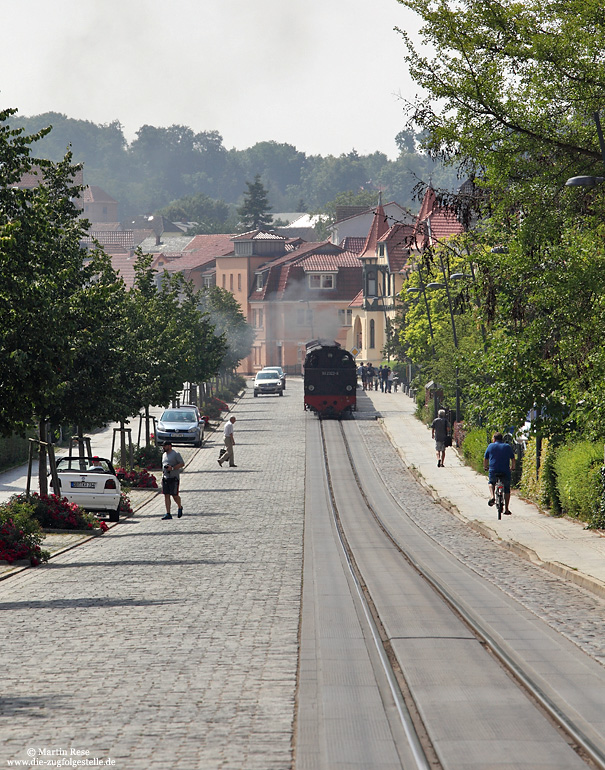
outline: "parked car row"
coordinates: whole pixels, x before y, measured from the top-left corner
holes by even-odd
[[[273,367],[265,367],[256,374],[254,382],[254,398],[261,394],[265,394],[269,393],[276,394],[283,397],[283,392],[286,387],[286,374],[280,366]]]

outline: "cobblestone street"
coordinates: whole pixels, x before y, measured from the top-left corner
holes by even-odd
[[[290,767],[300,601],[304,491],[304,415],[299,384],[290,384],[283,397],[253,398],[250,390],[235,408],[236,469],[220,468],[216,462],[222,438],[217,433],[190,463],[182,481],[184,518],[162,521],[164,505],[161,495],[104,536],[53,558],[47,566],[27,570],[0,583],[0,606],[3,622],[1,649],[3,668],[0,708],[0,767],[34,756],[68,757],[73,749],[90,760],[114,760],[118,770],[189,768],[267,770]]]

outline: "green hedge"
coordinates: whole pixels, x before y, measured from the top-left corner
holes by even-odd
[[[483,466],[483,460],[488,443],[487,434],[485,428],[475,428],[466,433],[461,448],[466,463],[479,473],[485,473]]]
[[[539,471],[536,475],[536,440],[532,436],[528,441],[523,460],[523,469],[520,486],[520,491],[524,497],[542,507],[551,509],[552,513],[557,514],[561,513],[557,484],[557,476],[555,467],[556,449],[548,439],[542,439],[542,445]]]
[[[28,439],[17,436],[0,437],[0,469],[5,469],[22,464],[27,462],[29,450],[29,443]]]
[[[554,470],[556,474],[557,493],[563,513],[587,522],[592,522],[600,506],[602,493],[600,472],[603,465],[603,444],[599,442],[579,441],[558,447],[554,461]]]

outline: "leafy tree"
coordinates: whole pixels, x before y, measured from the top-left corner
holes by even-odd
[[[271,195],[271,199],[278,210],[301,210],[293,206],[293,201],[301,197],[291,193],[300,188],[301,173],[305,164],[306,156],[292,145],[273,141],[265,141],[257,143],[244,151],[234,151],[233,156],[239,170],[249,179],[254,174],[260,174],[263,183]]]
[[[424,23],[420,35],[436,52],[432,58],[419,53],[407,33],[402,32],[408,51],[406,58],[412,76],[430,95],[423,101],[407,105],[411,121],[427,133],[422,143],[432,156],[460,163],[466,172],[511,204],[525,205],[540,187],[548,191],[551,202],[556,202],[562,182],[573,173],[593,170],[601,161],[591,116],[601,106],[605,74],[605,21],[599,0],[542,1],[530,0],[521,4],[512,0],[464,0],[460,3],[445,0],[436,5],[428,0],[398,0],[419,14]]]
[[[111,408],[111,393],[101,378],[89,380],[87,365],[90,361],[88,327],[105,312],[104,303],[119,289],[109,262],[98,254],[92,256],[80,245],[87,228],[75,203],[81,188],[72,183],[76,168],[72,165],[70,153],[57,163],[40,159],[33,168],[29,156],[32,144],[47,134],[48,130],[26,137],[20,129],[10,129],[5,123],[14,110],[0,113],[0,282],[5,321],[0,337],[3,403],[0,415],[0,429],[5,434],[15,431],[22,432],[35,421],[40,424],[40,436],[44,438],[47,420],[83,419],[90,409],[92,419],[107,417]],[[35,170],[40,183],[27,189],[16,186],[25,172]],[[46,490],[46,453],[40,452],[40,491]],[[111,346],[108,338],[101,329],[95,342],[97,355],[105,345],[96,345],[102,336],[106,345]],[[91,385],[90,400],[73,401]]]
[[[179,273],[172,275],[162,274],[159,288],[156,279],[157,272],[151,268],[152,255],[139,254],[135,267],[136,277],[134,286],[130,293],[132,302],[132,310],[129,317],[129,332],[133,340],[133,353],[141,405],[167,405],[181,389],[185,381],[201,382],[217,373],[225,352],[225,341],[215,331],[207,316],[198,310],[199,297]]]
[[[246,321],[240,306],[231,292],[216,286],[202,290],[197,296],[200,311],[208,315],[210,323],[214,326],[214,334],[223,336],[227,347],[220,366],[222,372],[234,371],[239,365],[251,352],[254,339],[254,330]]]
[[[600,337],[604,288],[601,277],[605,258],[602,221],[603,193],[598,189],[584,193],[563,188],[567,177],[584,173],[602,175],[602,164],[593,115],[601,107],[605,70],[605,18],[601,4],[594,0],[583,2],[484,0],[433,3],[426,0],[399,0],[423,17],[422,37],[435,53],[432,57],[418,52],[405,32],[408,64],[413,77],[429,93],[426,100],[408,106],[411,123],[426,133],[421,143],[431,157],[457,163],[474,179],[475,196],[451,201],[463,214],[469,200],[481,219],[470,252],[478,271],[483,319],[489,330],[490,345],[474,359],[474,405],[477,413],[488,416],[493,425],[520,424],[531,407],[537,407],[537,428],[558,437],[573,429],[603,436],[603,414],[597,394],[604,385]]]
[[[270,228],[272,224],[271,206],[269,205],[267,193],[261,179],[259,174],[255,174],[254,182],[246,182],[248,190],[244,195],[244,204],[237,210],[240,217],[240,229],[243,233],[248,230]]]
[[[236,220],[232,212],[232,208],[223,201],[215,200],[202,193],[197,193],[174,201],[164,208],[160,209],[158,213],[163,215],[172,221],[186,221],[199,223],[190,232],[194,234],[201,234],[235,232],[236,226]]]

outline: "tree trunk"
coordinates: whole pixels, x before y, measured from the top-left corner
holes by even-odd
[[[150,444],[150,420],[149,407],[148,404],[145,408],[145,445],[147,448]]]
[[[47,458],[46,443],[39,443],[39,461],[38,465],[39,487],[40,495],[48,495],[47,465]],[[40,442],[46,442],[48,437],[47,423],[42,418],[39,423],[39,432]]]
[[[124,421],[120,421],[120,461],[121,467],[125,468],[128,467],[127,459],[126,440],[125,425]]]

